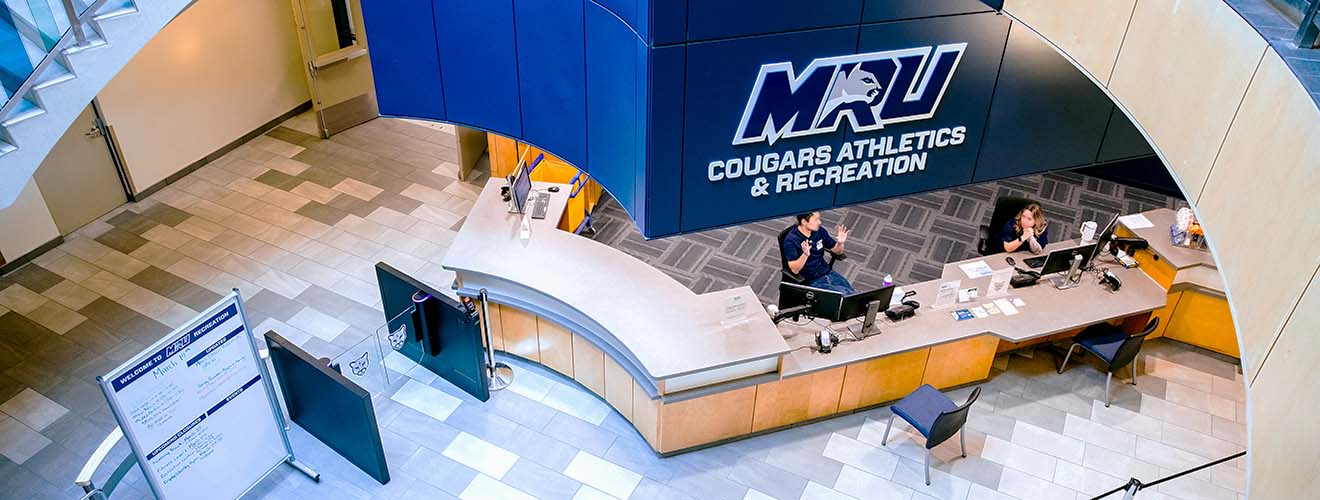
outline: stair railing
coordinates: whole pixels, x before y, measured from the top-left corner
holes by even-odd
[[[86,46],[88,42],[87,34],[84,28],[84,23],[90,20],[108,0],[96,0],[90,3],[85,9],[79,10],[74,0],[61,0],[68,19],[70,27],[46,54],[18,88],[10,95],[8,100],[0,108],[0,123],[7,121],[13,112],[39,82],[42,75],[60,56],[65,50]]]

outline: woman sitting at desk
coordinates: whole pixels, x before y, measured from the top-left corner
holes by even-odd
[[[1014,218],[1007,222],[1002,231],[1002,239],[1005,252],[1014,252],[1024,248],[1029,250],[1034,254],[1040,254],[1049,241],[1047,222],[1039,204],[1033,202],[1022,209]]]

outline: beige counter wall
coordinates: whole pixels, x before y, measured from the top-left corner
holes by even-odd
[[[1249,444],[1248,493],[1250,498],[1287,498],[1312,487],[1314,470],[1320,469],[1320,429],[1295,425],[1294,416],[1320,412],[1320,384],[1300,383],[1314,378],[1314,366],[1320,362],[1320,338],[1313,333],[1320,327],[1320,287],[1313,284],[1320,258],[1320,196],[1320,172],[1313,168],[1320,157],[1320,110],[1274,50],[1222,0],[1137,0],[1128,16],[1094,15],[1097,3],[1081,0],[1029,1],[1007,0],[1004,10],[1034,29],[1091,74],[1152,141],[1197,210],[1225,279],[1248,382]],[[1113,70],[1104,71],[1104,61],[1113,53]],[[1126,26],[1122,38],[1109,33],[1118,26]],[[1268,248],[1269,258],[1262,258],[1262,248]]]
[[[104,88],[98,97],[108,123],[113,126],[136,191],[141,192],[247,133],[310,100],[290,2],[275,0],[199,0],[155,36]]]

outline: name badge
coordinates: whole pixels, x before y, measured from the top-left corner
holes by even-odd
[[[816,243],[816,248],[817,250],[821,250],[823,247],[823,240],[818,240]]]

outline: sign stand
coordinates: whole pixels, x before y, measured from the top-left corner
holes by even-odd
[[[263,384],[267,398],[275,415],[280,430],[280,434],[287,456],[283,462],[288,464],[315,482],[320,483],[320,477],[319,473],[297,459],[287,432],[289,428],[289,422],[286,417],[276,395],[275,390],[266,362],[260,355],[254,338],[251,333],[240,291],[237,287],[232,289],[246,333],[247,343],[254,359],[256,359],[259,371],[263,380]]]
[[[279,466],[286,463],[318,483],[320,475],[296,458],[287,431],[288,425],[273,386],[265,360],[261,358],[246,317],[239,290],[234,288],[230,295],[112,371],[96,379],[118,425],[142,469],[153,496],[158,499],[185,498],[231,500],[246,494]],[[265,397],[253,395],[258,378]],[[280,446],[273,445],[274,434],[278,435]]]

